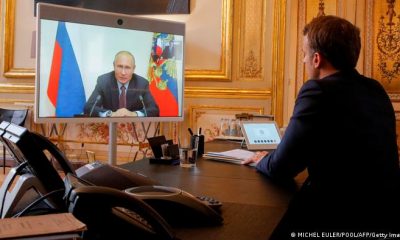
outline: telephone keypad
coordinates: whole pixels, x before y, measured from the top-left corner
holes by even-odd
[[[196,198],[203,202],[207,205],[215,210],[219,210],[222,205],[222,203],[218,200],[209,196],[197,196]]]

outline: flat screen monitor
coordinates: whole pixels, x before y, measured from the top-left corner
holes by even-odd
[[[56,122],[138,122],[183,121],[184,63],[185,23],[175,22],[121,14],[43,3],[37,3],[37,51],[35,101],[35,123]]]

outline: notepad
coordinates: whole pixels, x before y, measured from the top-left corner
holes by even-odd
[[[206,159],[224,162],[236,164],[241,164],[243,160],[245,160],[253,156],[255,153],[251,151],[240,149],[236,149],[227,151],[219,152],[208,152],[202,155]]]
[[[87,228],[85,224],[81,222],[70,213],[58,213],[60,214],[55,214],[31,216],[27,216],[16,218],[5,218],[0,220],[0,239],[8,239],[12,238],[25,239],[68,239],[80,237]]]

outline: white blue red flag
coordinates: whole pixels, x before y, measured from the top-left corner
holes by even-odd
[[[81,114],[86,100],[81,74],[67,30],[65,22],[59,22],[58,24],[56,38],[54,48],[47,93],[49,100],[55,108],[55,116],[60,117],[72,117],[76,114]]]

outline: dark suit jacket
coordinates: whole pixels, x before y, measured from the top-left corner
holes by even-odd
[[[114,71],[107,73],[102,75],[98,77],[96,86],[93,92],[90,97],[86,103],[84,108],[85,114],[89,114],[96,100],[97,96],[101,95],[101,97],[94,108],[91,116],[98,116],[99,112],[104,112],[109,110],[114,111],[118,110],[119,106],[119,91],[117,81],[115,77]],[[146,111],[148,116],[159,116],[159,111],[158,107],[153,98],[149,90],[149,85],[147,80],[137,74],[133,74],[132,78],[130,81],[126,94],[126,99],[127,109],[131,111],[140,111],[144,114],[144,108],[139,96],[142,95]]]
[[[346,72],[339,72],[320,80],[310,80],[305,83],[300,91],[295,104],[294,111],[282,140],[276,149],[263,158],[256,167],[261,172],[273,179],[280,180],[292,179],[299,173],[307,168],[309,177],[298,196],[296,196],[288,209],[288,213],[283,220],[291,222],[292,226],[302,229],[327,229],[360,228],[360,225],[377,227],[384,222],[384,214],[393,209],[397,195],[399,180],[399,163],[396,140],[396,126],[394,110],[388,96],[382,86],[376,81],[363,76],[354,70]],[[293,231],[295,227],[289,227],[288,231]]]

